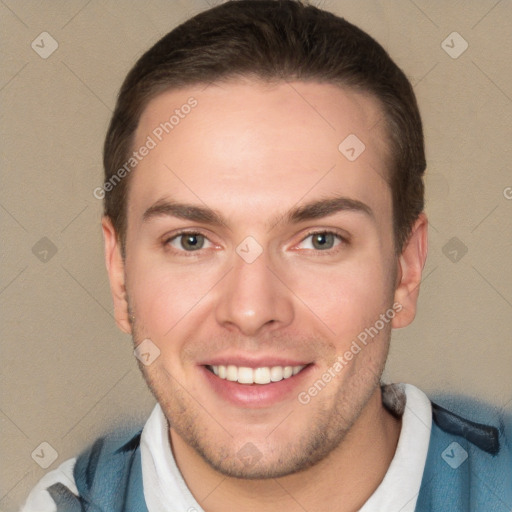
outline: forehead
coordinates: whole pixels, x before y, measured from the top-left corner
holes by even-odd
[[[130,210],[143,208],[168,194],[174,199],[197,203],[206,202],[233,208],[242,206],[262,214],[269,209],[270,200],[274,199],[275,207],[294,204],[307,195],[326,195],[334,191],[347,193],[384,210],[389,207],[378,199],[388,199],[386,177],[389,152],[382,110],[378,101],[371,96],[329,84],[296,82],[271,84],[245,81],[233,81],[224,83],[169,91],[161,94],[150,102],[142,114],[136,134],[134,149],[151,145],[151,150],[139,161],[131,179],[129,203]]]

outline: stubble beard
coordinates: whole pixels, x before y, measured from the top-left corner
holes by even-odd
[[[264,439],[265,445],[257,441],[253,443],[263,456],[254,464],[244,464],[238,454],[240,447],[253,442],[249,434],[246,440],[234,442],[234,438],[222,425],[222,417],[212,411],[208,404],[202,404],[200,398],[194,397],[186,390],[186,383],[179,383],[158,360],[148,367],[139,362],[139,367],[151,392],[160,405],[173,433],[168,436],[172,448],[172,435],[176,434],[206,462],[215,471],[227,477],[250,480],[279,478],[307,470],[325,459],[339,447],[380,384],[389,345],[390,330],[385,330],[372,344],[386,343],[385,355],[372,358],[372,347],[365,347],[365,361],[359,372],[354,373],[334,395],[325,400],[321,393],[308,405],[298,404],[288,418],[292,421],[309,413],[310,419],[304,426],[300,435],[289,441],[285,428],[275,430],[281,434],[281,438],[271,435]],[[134,316],[130,314],[134,347],[143,340]],[[310,405],[316,408],[313,412],[307,412]],[[269,432],[276,426],[271,425]]]

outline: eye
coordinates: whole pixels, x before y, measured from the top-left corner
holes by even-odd
[[[201,250],[210,246],[206,245],[212,243],[203,235],[199,233],[187,232],[183,232],[176,235],[166,241],[166,245],[170,245],[175,249],[181,251],[192,252]]]
[[[303,249],[307,249],[321,251],[327,251],[334,248],[346,240],[342,237],[336,233],[327,231],[323,231],[319,232],[310,233],[301,243]]]

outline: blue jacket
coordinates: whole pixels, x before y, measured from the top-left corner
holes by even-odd
[[[427,459],[415,512],[512,512],[512,456],[510,424],[505,425],[503,419],[496,415],[490,424],[469,420],[433,403],[433,422]],[[58,512],[147,512],[143,490],[139,431],[128,438],[111,437],[98,439],[93,446],[78,458],[74,471],[75,480],[80,496],[76,497],[63,484],[56,484],[47,489],[57,505]],[[470,407],[473,419],[479,419],[485,414],[486,420],[490,417],[489,410],[483,412],[474,407]]]

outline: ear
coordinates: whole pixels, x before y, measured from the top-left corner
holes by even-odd
[[[415,222],[408,240],[402,251],[398,261],[398,274],[394,297],[395,304],[401,305],[401,309],[397,308],[397,313],[392,321],[392,328],[399,328],[407,326],[414,320],[422,274],[427,255],[428,245],[428,221],[425,214],[421,213]]]
[[[110,218],[105,216],[102,220],[102,227],[105,250],[105,261],[110,283],[114,306],[115,319],[118,326],[124,333],[131,334],[131,325],[129,319],[128,304],[126,296],[124,262],[122,257],[120,244],[114,227]]]

